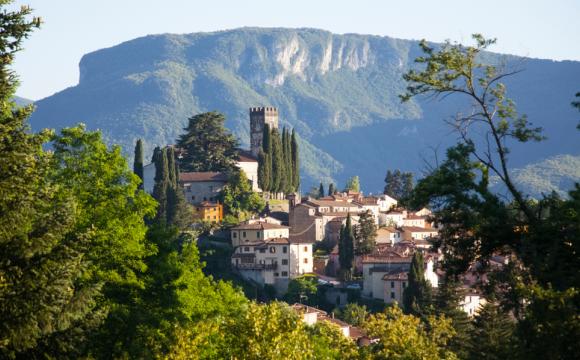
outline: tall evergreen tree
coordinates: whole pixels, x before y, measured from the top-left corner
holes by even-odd
[[[363,255],[371,253],[374,249],[376,245],[377,228],[376,227],[374,217],[370,210],[365,211],[367,212],[360,213],[359,218],[359,222],[356,228],[355,236],[356,244],[355,251],[357,255]]]
[[[515,325],[508,314],[504,313],[498,305],[493,300],[485,304],[478,312],[474,320],[469,340],[469,359],[501,360],[513,357],[514,353],[514,335]]]
[[[144,180],[143,169],[144,158],[143,149],[143,144],[142,139],[138,139],[135,146],[134,157],[134,162],[133,171],[141,180],[141,184],[138,188],[143,189],[143,178]]]
[[[180,162],[181,168],[186,171],[228,171],[235,167],[237,156],[237,149],[238,143],[236,139],[224,126],[225,118],[223,114],[216,112],[208,112],[195,115],[189,119],[188,126],[183,130],[187,131],[178,138],[178,146],[184,149],[184,155]]]
[[[453,352],[457,354],[460,358],[468,358],[468,350],[469,336],[472,330],[471,320],[467,314],[460,306],[465,295],[465,291],[461,288],[459,282],[449,275],[443,281],[439,283],[436,296],[434,298],[434,310],[440,315],[444,315],[446,318],[451,319],[452,325],[456,333],[451,339],[449,345]]]
[[[291,139],[290,133],[288,129],[284,128],[284,138],[283,142],[284,148],[285,166],[286,170],[287,184],[285,192],[289,193],[294,191],[294,186],[293,182],[294,182],[292,158]]]
[[[82,254],[91,240],[90,232],[76,233],[72,231],[77,220],[76,204],[69,190],[53,180],[51,166],[52,155],[43,150],[42,146],[52,135],[47,131],[32,135],[26,121],[34,109],[31,105],[20,109],[12,100],[17,84],[17,77],[10,69],[15,53],[21,49],[21,41],[40,25],[40,19],[30,17],[32,11],[25,6],[17,10],[5,9],[12,1],[2,0],[0,7],[0,101],[0,204],[0,358],[56,358],[60,349],[68,349],[86,336],[86,331],[91,327],[88,320],[92,318],[94,326],[99,324],[98,318],[91,314],[94,308],[95,296],[98,288],[77,281],[87,269]],[[58,338],[58,347],[53,342],[58,334],[65,334],[75,329],[75,339],[65,336]]]
[[[432,291],[430,282],[425,277],[424,267],[425,265],[424,258],[422,252],[417,250],[413,256],[410,270],[408,274],[408,284],[403,293],[403,303],[405,311],[410,314],[421,315],[425,315],[427,308],[431,303]]]
[[[258,155],[258,175],[259,185],[262,191],[266,192],[270,189],[271,171],[271,162],[269,156],[261,149]]]
[[[318,195],[318,196],[316,197],[321,198],[325,196],[324,186],[322,182],[321,182],[319,186]]]
[[[336,189],[334,183],[330,183],[328,189],[328,196],[331,196],[335,194],[336,193]]]
[[[156,171],[155,176],[155,183],[152,194],[159,204],[157,210],[156,221],[165,225],[167,222],[167,206],[168,192],[170,185],[168,161],[166,148],[160,149],[157,147],[154,151],[153,160],[155,164]]]
[[[341,229],[339,241],[339,263],[341,272],[341,276],[345,279],[349,279],[352,274],[353,263],[354,257],[354,237],[352,223],[350,215],[348,213],[346,223]]]
[[[271,135],[272,147],[272,192],[278,193],[284,190],[286,180],[284,176],[284,169],[283,152],[281,140],[280,135],[277,129],[272,129]]]
[[[292,180],[293,191],[297,191],[300,187],[300,181],[299,158],[299,152],[297,139],[295,129],[293,129],[291,139],[291,154],[292,168],[293,168],[292,172],[293,182]]]
[[[178,172],[176,158],[175,153],[173,147],[167,147],[165,148],[168,164],[168,172],[169,186],[176,188],[178,187]]]

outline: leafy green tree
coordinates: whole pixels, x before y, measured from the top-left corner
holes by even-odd
[[[180,167],[185,171],[214,171],[221,172],[230,170],[235,167],[236,161],[238,155],[236,150],[238,143],[236,139],[224,126],[225,118],[223,114],[216,112],[205,112],[189,118],[188,126],[183,130],[187,131],[178,138],[178,146],[185,150],[183,157],[180,162]]]
[[[319,186],[317,197],[317,198],[321,198],[325,196],[324,186],[322,182],[321,182]]]
[[[356,326],[363,326],[365,322],[369,315],[369,311],[367,310],[366,306],[355,303],[348,303],[343,309],[338,311],[338,316],[343,320],[351,325]]]
[[[144,164],[143,144],[142,139],[138,139],[135,146],[134,155],[134,160],[133,171],[141,180],[143,182],[144,175],[143,174],[143,162]],[[143,190],[143,184],[142,182],[139,188],[139,189]]]
[[[406,312],[410,314],[419,315],[424,315],[427,311],[428,306],[431,304],[432,296],[431,284],[425,277],[425,263],[423,255],[421,251],[416,251],[413,256],[410,270],[408,274],[408,284],[403,293],[403,305]]]
[[[477,359],[498,360],[510,358],[516,353],[513,340],[514,336],[515,324],[508,314],[504,313],[496,303],[492,302],[487,302],[478,312],[474,320],[473,327],[470,333],[469,344],[469,359]]]
[[[287,292],[284,298],[285,301],[291,304],[294,303],[300,303],[315,306],[318,304],[317,293],[318,295],[317,278],[314,276],[302,276],[297,278],[293,279],[289,282]]]
[[[517,317],[518,356],[531,359],[572,357],[580,350],[577,343],[569,341],[580,332],[573,314],[578,312],[580,277],[569,270],[579,267],[578,246],[579,222],[580,186],[570,192],[570,199],[563,200],[554,195],[546,196],[538,202],[529,201],[526,195],[518,190],[511,178],[508,163],[509,141],[525,142],[542,140],[541,128],[533,127],[525,117],[517,114],[514,103],[506,95],[506,87],[500,81],[513,73],[501,72],[497,66],[482,63],[480,54],[496,41],[475,34],[476,46],[470,47],[447,43],[436,50],[421,42],[425,56],[416,60],[426,67],[408,72],[404,77],[409,81],[408,92],[401,97],[405,100],[424,93],[431,96],[458,94],[472,101],[473,110],[466,115],[459,115],[453,125],[461,136],[460,143],[447,151],[447,160],[431,174],[418,183],[411,201],[415,205],[433,204],[435,221],[443,225],[438,245],[446,255],[443,264],[446,273],[461,274],[476,259],[485,265],[490,257],[497,253],[510,254],[510,264],[504,267],[490,291],[503,306]],[[507,201],[490,192],[488,186],[489,175],[495,175],[507,189],[509,197]],[[478,133],[490,141],[481,148]]]
[[[336,193],[336,189],[334,183],[330,183],[328,189],[328,196],[331,196],[335,194]]]
[[[425,323],[419,318],[412,315],[406,315],[396,306],[386,308],[385,312],[371,315],[364,325],[369,337],[378,339],[379,341],[361,350],[364,358],[387,359],[457,359],[456,355],[447,349],[447,345],[454,332],[449,320],[442,317],[429,316]]]
[[[295,130],[293,128],[291,138],[291,152],[292,172],[293,182],[292,180],[293,191],[297,192],[300,187],[300,171],[299,166],[300,168],[299,157],[299,151],[297,139]]]
[[[242,170],[237,169],[230,172],[227,185],[222,190],[219,196],[223,204],[225,212],[229,215],[234,216],[239,222],[247,219],[253,214],[260,212],[265,208],[265,202],[257,193],[253,192],[250,182]]]
[[[376,245],[377,228],[375,222],[373,214],[368,210],[359,214],[359,221],[354,233],[355,237],[355,254],[360,255],[370,254],[374,249]]]
[[[413,189],[413,173],[409,172],[402,172],[398,169],[394,170],[395,171],[388,170],[385,179],[384,195],[385,194],[397,199],[402,199],[410,195]]]
[[[338,360],[359,359],[358,349],[354,341],[344,336],[344,335],[339,327],[327,321],[319,321],[311,327],[307,327],[307,332],[313,347],[313,359],[334,359]]]
[[[117,306],[107,320],[100,342],[96,344],[98,352],[110,357],[139,358],[155,358],[167,352],[173,345],[177,329],[190,326],[196,322],[210,320],[218,316],[235,316],[247,306],[247,300],[240,291],[223,282],[216,282],[203,274],[198,250],[190,235],[180,234],[176,228],[157,224],[150,227],[147,238],[157,249],[156,253],[146,258],[148,269],[144,277],[144,285],[127,293],[133,299]]]
[[[80,284],[79,280],[89,265],[83,261],[84,251],[91,241],[91,232],[73,232],[78,217],[75,210],[76,202],[70,191],[52,179],[51,153],[43,151],[42,147],[53,134],[48,130],[36,134],[31,133],[26,121],[34,109],[31,105],[20,109],[12,100],[17,84],[17,77],[10,69],[15,53],[21,49],[21,41],[40,25],[40,19],[31,17],[31,11],[27,6],[14,11],[6,8],[12,2],[3,0],[0,5],[0,58],[0,147],[0,263],[0,358],[26,358],[58,356],[60,352],[73,348],[87,337],[87,332],[99,324],[103,314],[94,308],[100,286],[89,284]],[[67,338],[71,333],[75,333],[75,339]]]
[[[358,176],[354,176],[348,179],[345,187],[345,191],[360,192],[360,181]]]
[[[355,242],[350,214],[348,213],[346,223],[341,229],[340,236],[338,244],[339,256],[339,262],[341,274],[344,279],[348,279],[351,277],[354,258],[354,240]]]

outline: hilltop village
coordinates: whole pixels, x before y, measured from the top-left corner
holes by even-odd
[[[323,318],[340,326],[344,334],[359,340],[365,335],[361,330],[335,318],[332,310],[337,311],[354,302],[376,307],[403,303],[413,262],[418,260],[423,264],[419,272],[423,280],[435,293],[445,275],[438,264],[444,256],[432,247],[440,229],[430,218],[430,209],[406,209],[395,198],[386,194],[365,195],[359,187],[357,178],[341,192],[332,184],[327,191],[323,186],[313,194],[300,194],[296,181],[288,180],[286,189],[265,185],[263,168],[271,172],[276,164],[264,164],[264,154],[279,135],[279,113],[275,107],[259,107],[249,109],[250,127],[250,149],[238,149],[234,166],[243,174],[249,191],[263,199],[265,206],[260,210],[235,217],[229,216],[222,202],[224,190],[232,180],[225,171],[178,171],[178,186],[192,210],[193,227],[204,232],[207,244],[216,244],[230,251],[220,253],[228,258],[218,259],[222,264],[226,263],[234,277],[254,287],[262,299],[283,299],[290,302],[308,324]],[[472,318],[485,302],[478,288],[487,279],[478,270],[478,264],[474,263],[461,282],[459,308]],[[154,195],[159,166],[153,162],[143,167],[143,185],[145,191]],[[289,159],[299,151],[290,145],[290,132],[284,129],[280,138],[283,159]],[[167,147],[178,165],[186,155],[185,150],[176,145]],[[498,268],[507,264],[507,258],[499,256],[491,259]],[[269,186],[271,191],[264,191],[261,186]],[[291,170],[287,170],[286,176],[292,177]]]

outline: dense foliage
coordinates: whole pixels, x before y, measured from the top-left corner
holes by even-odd
[[[189,119],[188,126],[183,130],[187,131],[179,137],[177,144],[184,152],[183,157],[180,161],[180,168],[186,171],[210,171],[221,172],[230,170],[234,168],[237,157],[237,149],[238,143],[235,137],[224,127],[225,119],[223,114],[216,112],[208,112],[195,115]]]
[[[396,199],[402,199],[410,195],[413,189],[414,184],[413,179],[413,172],[402,172],[398,169],[394,170],[395,171],[387,170],[385,181],[385,186],[383,192],[385,194]]]
[[[341,276],[344,279],[348,280],[352,276],[352,272],[354,257],[354,252],[355,240],[354,233],[351,216],[348,213],[345,225],[342,225],[338,242],[339,258],[339,264]]]
[[[273,194],[294,192],[298,191],[300,183],[300,175],[298,155],[299,151],[295,131],[289,132],[285,127],[280,135],[278,129],[272,129],[266,124],[263,129],[262,142],[262,147],[258,157],[258,163],[259,183],[262,190]]]
[[[371,211],[368,210],[359,214],[359,219],[358,224],[354,227],[355,249],[355,253],[358,255],[363,255],[370,254],[374,250],[376,245],[377,227],[375,223],[375,218]]]
[[[485,49],[494,42],[475,34],[476,46],[468,47],[448,43],[438,50],[421,43],[425,56],[416,60],[425,67],[408,73],[405,77],[409,82],[408,92],[403,99],[422,94],[439,95],[460,94],[472,101],[474,110],[466,114],[459,114],[452,124],[461,136],[461,142],[447,150],[447,159],[428,176],[419,182],[410,202],[411,206],[420,207],[429,204],[434,208],[434,221],[442,226],[438,245],[444,254],[443,267],[449,277],[457,277],[464,273],[471,264],[478,263],[481,267],[478,271],[489,271],[490,280],[486,287],[488,296],[498,302],[505,316],[513,316],[516,320],[517,345],[513,356],[531,359],[542,358],[556,359],[573,357],[579,352],[578,343],[570,340],[580,336],[580,323],[577,318],[580,295],[580,277],[576,270],[580,265],[579,247],[580,241],[580,187],[578,183],[566,201],[555,194],[544,196],[539,202],[530,201],[514,182],[509,166],[510,148],[515,142],[524,143],[543,140],[542,129],[531,125],[526,116],[517,115],[514,102],[506,96],[507,89],[501,80],[514,73],[505,73],[495,66],[478,62]],[[490,173],[498,177],[509,195],[507,201],[489,190]],[[489,259],[500,254],[509,260],[508,265],[498,269],[488,268]],[[488,144],[482,147],[477,137],[482,133]]]

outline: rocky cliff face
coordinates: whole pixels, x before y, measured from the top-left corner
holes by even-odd
[[[282,125],[296,128],[303,141],[302,164],[305,185],[335,179],[341,184],[347,176],[359,174],[367,191],[379,191],[387,167],[398,167],[408,170],[420,170],[425,152],[436,146],[442,149],[454,140],[440,120],[462,106],[455,100],[442,104],[413,102],[402,105],[397,97],[406,87],[401,77],[419,54],[416,42],[382,37],[350,34],[341,36],[315,29],[268,29],[244,28],[224,32],[148,36],[88,54],[81,59],[79,84],[36,103],[39,108],[32,118],[33,128],[69,126],[82,120],[90,128],[100,128],[109,142],[121,144],[129,154],[136,138],[143,138],[149,151],[155,146],[174,142],[189,117],[200,111],[219,110],[226,114],[228,127],[235,132],[246,147],[249,139],[247,108],[254,106],[278,106]],[[574,115],[573,110],[566,107],[572,94],[578,90],[572,79],[580,77],[580,64],[576,62],[559,63],[539,60],[526,60],[528,70],[509,83],[511,92],[523,109],[541,124],[549,108],[554,108],[559,132]],[[519,166],[546,156],[580,151],[574,143],[571,126],[554,148],[533,149],[530,156],[514,159]],[[547,106],[536,107],[540,98]]]

